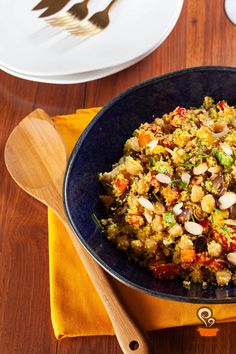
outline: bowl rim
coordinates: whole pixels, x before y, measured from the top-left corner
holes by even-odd
[[[200,298],[195,296],[191,297],[161,293],[154,290],[148,289],[125,278],[105,263],[93,250],[86,242],[78,230],[72,218],[67,201],[67,189],[69,178],[76,156],[86,137],[92,128],[96,125],[100,118],[106,112],[118,101],[124,97],[155,82],[159,82],[163,80],[182,75],[183,74],[193,72],[218,71],[223,72],[236,72],[236,67],[232,66],[215,66],[199,66],[182,69],[174,71],[150,78],[128,88],[117,95],[105,104],[101,110],[94,117],[84,130],[78,139],[69,158],[64,177],[63,188],[63,202],[66,215],[70,225],[79,241],[85,249],[100,266],[113,277],[125,285],[157,298],[180,302],[202,304],[227,304],[236,302],[236,296],[225,298]]]

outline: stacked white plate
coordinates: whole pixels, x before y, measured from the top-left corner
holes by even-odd
[[[232,23],[236,25],[236,1],[234,0],[225,0],[225,11],[228,17]]]
[[[155,50],[166,38],[174,27],[180,15],[184,0],[117,0],[110,10],[109,14],[110,22],[109,26],[99,33],[92,36],[75,36],[61,28],[52,27],[46,20],[64,13],[75,4],[82,0],[69,1],[65,7],[58,13],[50,17],[44,18],[38,18],[46,9],[31,11],[40,0],[26,0],[22,1],[16,0],[1,0],[0,5],[0,68],[5,71],[15,76],[33,81],[62,84],[81,83],[101,78],[122,70],[138,62]],[[89,11],[88,18],[95,13],[104,9],[111,0],[89,0],[88,5]]]

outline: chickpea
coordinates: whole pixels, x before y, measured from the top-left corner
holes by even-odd
[[[200,221],[206,219],[208,216],[208,214],[203,211],[200,205],[195,204],[193,207],[193,214],[196,219]]]
[[[131,247],[133,252],[137,255],[141,254],[143,251],[143,245],[142,241],[138,240],[132,240],[131,243]]]
[[[155,205],[155,213],[158,215],[163,215],[163,214],[165,211],[165,207],[160,202],[156,202]]]
[[[201,206],[203,211],[210,214],[211,213],[212,213],[215,207],[215,201],[214,197],[210,194],[209,194],[205,196],[204,196],[201,201]]]
[[[179,150],[175,151],[172,153],[172,158],[174,163],[178,165],[179,164],[184,163],[184,159],[182,155],[181,156],[181,151]]]
[[[130,243],[127,235],[124,235],[117,237],[117,248],[123,251],[126,251],[129,247]]]
[[[155,216],[151,224],[151,227],[154,232],[158,232],[162,231],[164,227],[162,221],[162,217],[159,215],[155,215]]]
[[[232,275],[231,271],[227,269],[222,269],[224,270],[220,270],[216,272],[216,276],[217,284],[220,286],[228,285],[228,284],[230,281],[232,277]]]
[[[195,203],[201,201],[204,196],[204,193],[202,187],[197,185],[193,185],[191,192],[191,201]]]
[[[154,253],[156,251],[157,245],[157,241],[153,239],[149,238],[150,239],[146,239],[145,244],[145,249],[150,253]]]
[[[168,230],[169,235],[175,238],[181,236],[183,233],[183,229],[181,225],[177,223]]]
[[[126,141],[125,145],[125,149],[128,150],[130,149],[135,151],[138,152],[140,151],[140,147],[139,145],[138,138],[136,137],[132,137]]]
[[[119,233],[119,230],[116,224],[110,224],[112,225],[108,225],[107,228],[107,234],[109,239],[111,240],[115,240]]]
[[[193,243],[190,238],[186,235],[183,235],[183,237],[182,235],[179,243],[179,247],[183,250],[186,250],[193,249]]]
[[[204,180],[202,175],[198,175],[200,176],[195,176],[191,179],[191,183],[195,185],[200,185],[203,181]]]
[[[137,192],[139,195],[143,195],[144,194],[148,191],[150,187],[148,183],[146,182],[144,178],[142,180],[141,178],[138,182],[137,180]]]
[[[223,249],[222,248],[221,244],[218,243],[213,240],[214,241],[211,241],[208,245],[208,252],[210,256],[215,257],[219,257],[221,254]]]
[[[137,175],[144,170],[143,169],[143,168],[141,164],[137,161],[132,158],[133,157],[128,156],[125,161],[125,165],[127,172],[131,174],[132,175]]]

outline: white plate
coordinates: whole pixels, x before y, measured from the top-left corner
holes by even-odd
[[[236,0],[225,0],[225,11],[228,17],[231,21],[232,23],[236,25]]]
[[[144,58],[157,48],[154,48],[142,56],[134,60],[119,66],[115,66],[111,68],[104,69],[81,73],[77,73],[68,75],[54,76],[36,76],[19,73],[10,69],[0,65],[0,69],[14,76],[24,79],[38,82],[56,84],[71,84],[87,82],[105,77],[114,74],[127,68],[128,67],[133,65]]]
[[[110,12],[110,25],[101,33],[83,40],[79,37],[68,35],[65,31],[50,27],[44,20],[37,18],[42,11],[30,11],[40,0],[26,0],[22,1],[16,0],[1,0],[0,5],[0,64],[8,69],[32,76],[58,76],[104,69],[125,64],[146,53],[152,48],[158,45],[165,39],[179,16],[184,0],[118,0]],[[89,0],[90,15],[106,6],[111,0]],[[63,12],[77,2],[73,0],[68,3]]]

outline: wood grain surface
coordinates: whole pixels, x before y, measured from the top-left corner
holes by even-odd
[[[172,32],[163,44],[152,54],[137,64],[115,75],[85,84],[73,85],[57,85],[41,84],[15,78],[3,72],[0,73],[0,206],[0,354],[122,354],[115,337],[90,337],[67,339],[57,342],[54,336],[50,318],[47,231],[47,212],[45,207],[21,191],[11,179],[6,170],[3,160],[3,151],[6,140],[13,127],[25,116],[35,108],[41,107],[51,115],[69,113],[78,108],[103,105],[113,97],[128,87],[141,81],[163,73],[187,67],[203,65],[223,65],[236,66],[236,27],[225,16],[222,0],[185,0],[180,19]],[[195,327],[184,327],[154,331],[150,335],[155,354],[233,354],[236,346],[236,323],[216,324],[220,331],[216,337],[210,338],[200,337]]]

